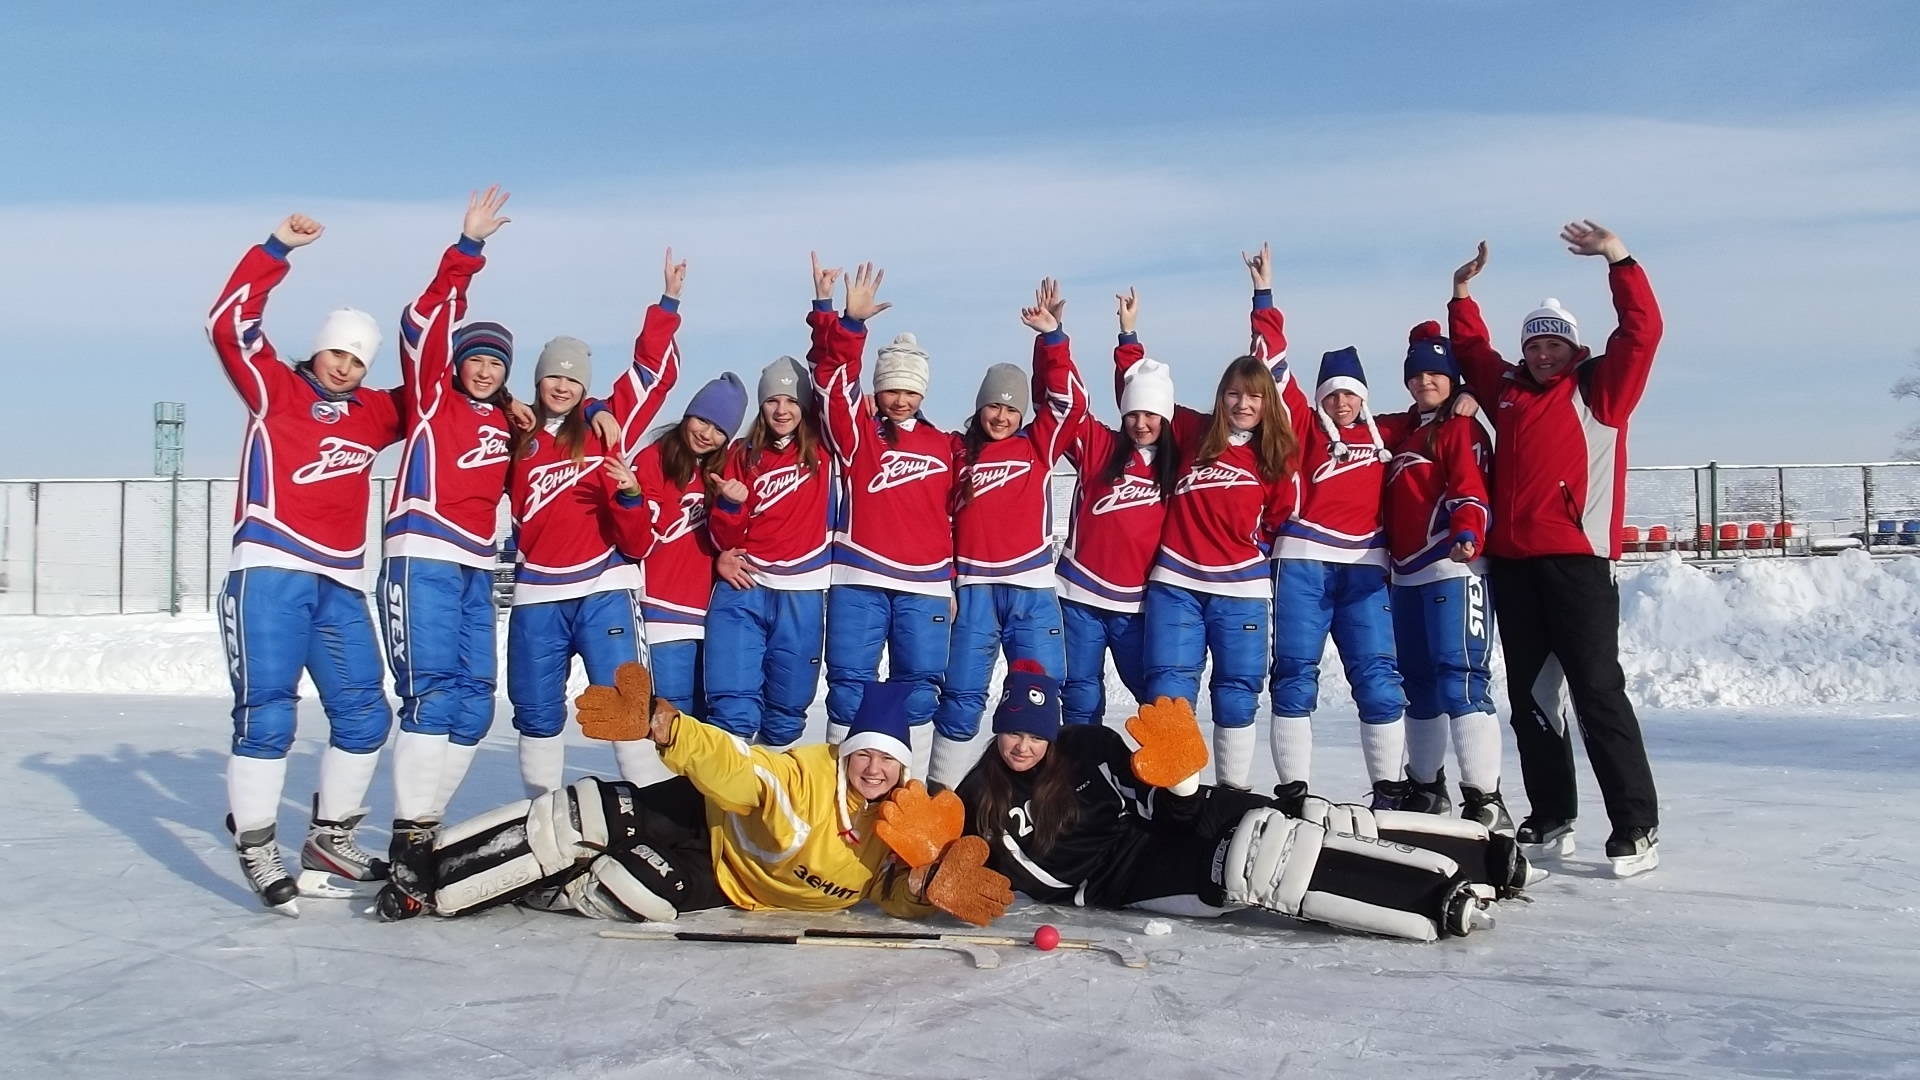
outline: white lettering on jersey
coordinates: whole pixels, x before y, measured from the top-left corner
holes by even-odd
[[[1258,478],[1252,473],[1238,467],[1217,462],[1210,465],[1196,466],[1181,478],[1176,488],[1176,495],[1202,490],[1222,489],[1240,486],[1259,486]]]
[[[292,483],[304,485],[359,473],[370,467],[378,452],[364,445],[336,437],[329,437],[321,441],[318,459],[303,466],[293,472],[291,476]]]
[[[898,450],[889,450],[882,454],[880,472],[870,481],[867,491],[875,493],[950,471],[948,463],[939,457]]]
[[[506,462],[508,458],[508,431],[488,424],[478,428],[480,443],[457,458],[456,467],[463,469],[473,469]]]
[[[1349,446],[1349,455],[1343,461],[1331,457],[1316,468],[1312,477],[1312,482],[1319,483],[1341,474],[1372,466],[1380,460],[1383,453],[1370,446]]]
[[[657,542],[662,545],[675,541],[704,526],[707,517],[704,495],[699,492],[687,492],[682,495],[679,508],[680,512],[678,519],[658,534]]]
[[[1160,489],[1151,479],[1126,474],[1112,490],[1094,502],[1089,512],[1097,516],[1156,503],[1159,499]]]
[[[1030,461],[1015,461],[977,463],[967,468],[972,495],[976,497],[995,489],[1002,487],[1031,472],[1033,466]]]
[[[588,456],[579,467],[569,459],[533,468],[527,474],[529,493],[521,520],[530,519],[564,491],[572,487],[585,472],[599,466],[604,459],[599,456]]]
[[[754,481],[755,515],[759,514],[800,488],[806,477],[805,471],[797,463],[760,474]]]

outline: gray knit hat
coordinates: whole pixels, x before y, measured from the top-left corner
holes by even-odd
[[[763,403],[773,397],[782,395],[794,398],[801,406],[810,406],[813,396],[813,389],[810,376],[805,366],[790,356],[782,356],[764,368],[759,379],[757,391],[757,401]]]
[[[872,388],[876,393],[887,390],[903,390],[924,394],[929,382],[929,356],[918,344],[915,335],[909,332],[900,334],[889,344],[877,349]]]
[[[544,346],[537,361],[535,372],[535,383],[548,376],[559,376],[575,381],[585,388],[591,385],[591,349],[585,342],[572,337],[561,336],[553,339]]]
[[[988,368],[976,397],[975,413],[989,404],[1000,404],[1015,407],[1023,415],[1028,411],[1030,404],[1030,395],[1028,375],[1016,365],[1002,363],[993,365]]]

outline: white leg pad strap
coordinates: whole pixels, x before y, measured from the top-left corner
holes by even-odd
[[[1338,851],[1405,866],[1437,874],[1444,878],[1450,878],[1459,873],[1459,867],[1453,859],[1434,851],[1358,835],[1328,833],[1322,845],[1325,850]]]
[[[1343,896],[1319,892],[1307,892],[1303,898],[1298,913],[1298,917],[1346,929],[1429,942],[1437,939],[1437,932],[1432,921],[1417,914],[1369,904]]]
[[[522,819],[526,818],[532,806],[531,802],[523,799],[499,807],[486,813],[444,828],[436,842],[436,847],[445,848],[476,835]]]
[[[579,832],[582,842],[590,848],[603,849],[608,845],[609,836],[600,781],[588,776],[570,786],[571,802],[579,822]]]
[[[539,861],[529,850],[510,860],[491,867],[475,875],[461,878],[438,889],[435,895],[434,909],[440,915],[451,916],[486,903],[514,890],[530,885],[545,876]]]
[[[563,792],[548,792],[533,800],[527,818],[527,838],[529,846],[546,874],[554,874],[570,867],[582,856],[590,853],[579,843],[580,833],[572,827],[570,801]]]
[[[1468,819],[1405,811],[1383,810],[1370,812],[1377,830],[1372,835],[1377,835],[1381,832],[1404,832],[1435,836],[1448,836],[1463,839],[1485,841],[1489,835],[1487,828],[1482,823]]]
[[[670,922],[677,918],[677,911],[671,903],[657,895],[617,860],[609,856],[602,856],[594,860],[588,872],[568,884],[566,892],[575,910],[594,918],[622,921]]]
[[[1288,914],[1297,914],[1300,898],[1306,893],[1325,833],[1320,826],[1290,818],[1273,809],[1256,809],[1248,812],[1232,835],[1223,869],[1224,894],[1229,903],[1254,905]]]

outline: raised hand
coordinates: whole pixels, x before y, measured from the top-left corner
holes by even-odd
[[[1454,298],[1461,299],[1469,295],[1468,282],[1482,272],[1488,262],[1488,244],[1484,239],[1478,243],[1476,255],[1456,269],[1453,275]]]
[[[324,226],[310,217],[297,213],[289,216],[274,229],[273,235],[280,243],[289,248],[295,248],[307,245],[317,240],[324,231]]]
[[[663,294],[670,298],[678,299],[687,274],[687,264],[684,260],[676,264],[673,258],[673,251],[669,246],[665,253],[663,272],[664,280]]]
[[[887,802],[881,806],[875,833],[908,867],[919,868],[937,861],[948,846],[960,837],[964,831],[965,809],[959,798],[949,790],[930,797],[922,781],[915,779],[895,791]]]
[[[1242,252],[1243,261],[1247,267],[1255,290],[1271,290],[1271,270],[1272,266],[1270,244],[1263,242],[1258,253],[1250,256],[1246,252]]]
[[[1611,231],[1591,220],[1569,222],[1561,231],[1560,237],[1571,253],[1589,256],[1605,256],[1609,263],[1616,262],[1627,257],[1628,252],[1622,241]]]
[[[1130,334],[1135,332],[1138,312],[1137,290],[1131,286],[1126,294],[1115,294],[1118,302],[1117,314],[1121,333]]]
[[[1030,328],[1041,334],[1050,333],[1059,329],[1066,302],[1059,294],[1058,284],[1055,279],[1044,278],[1036,292],[1034,306],[1021,309],[1021,321]]]
[[[1207,745],[1187,699],[1172,699],[1162,696],[1150,704],[1142,705],[1136,714],[1125,722],[1126,731],[1139,743],[1139,749],[1133,753],[1131,763],[1136,776],[1142,781],[1156,788],[1169,789],[1198,774],[1208,763]]]
[[[510,192],[502,191],[496,183],[484,191],[471,193],[462,228],[462,234],[476,241],[483,241],[512,220],[500,213],[510,196]]]
[[[615,448],[603,460],[603,467],[616,484],[621,493],[629,497],[639,497],[644,492],[631,469]]]
[[[592,429],[595,434],[608,449],[618,452],[624,441],[624,432],[610,410],[596,412],[591,423]]]
[[[829,301],[833,298],[835,285],[843,272],[840,268],[822,267],[816,253],[810,252],[815,300]]]
[[[615,669],[615,686],[591,685],[575,699],[576,717],[586,737],[608,741],[635,741],[650,737],[653,686],[649,669],[636,662],[626,662]]]
[[[871,262],[859,264],[852,276],[844,279],[846,296],[845,311],[848,318],[863,322],[892,307],[891,302],[877,302],[875,298],[877,291],[884,279],[884,270],[875,268]]]

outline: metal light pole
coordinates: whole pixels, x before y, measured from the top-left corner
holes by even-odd
[[[181,611],[178,576],[178,519],[179,481],[183,465],[184,433],[186,418],[184,402],[157,402],[154,406],[154,473],[170,479],[168,607],[169,614],[176,615]]]

